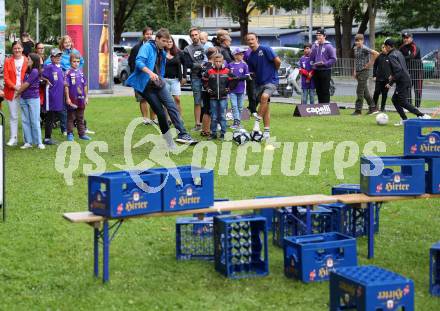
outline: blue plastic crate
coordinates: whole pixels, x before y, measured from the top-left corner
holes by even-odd
[[[440,242],[435,243],[430,249],[430,284],[429,286],[431,295],[436,296],[440,296]]]
[[[411,119],[404,122],[404,156],[435,157],[440,157],[440,120],[429,120],[415,119]],[[430,132],[423,136],[422,129],[427,128]]]
[[[264,208],[262,209],[254,210],[254,213],[258,215],[260,215],[266,218],[267,222],[267,227],[268,231],[272,231],[273,223],[273,219],[276,208]],[[273,198],[278,198],[281,196],[257,196],[256,199]]]
[[[331,272],[330,277],[330,311],[350,310],[365,311],[373,311],[384,310],[395,311],[399,310],[414,311],[414,286],[413,281],[405,277],[390,271],[374,266],[360,266],[358,267],[349,267],[339,268]]]
[[[360,161],[361,165],[361,191],[369,195],[373,196],[418,195],[425,193],[425,159],[412,159],[400,157],[370,157],[362,156]],[[377,173],[377,176],[368,176],[368,175]],[[383,168],[380,172],[381,166],[381,161],[383,164]]]
[[[272,225],[272,240],[273,244],[280,247],[284,247],[283,246],[284,237],[296,235],[296,226],[294,220],[292,216],[292,207],[285,207],[283,208],[277,209],[274,211]]]
[[[201,220],[194,217],[186,217],[176,219],[176,260],[189,260],[193,259],[214,260],[213,228],[213,217],[208,217]]]
[[[161,211],[162,207],[162,201],[161,192],[153,188],[159,187],[161,183],[161,175],[153,172],[145,172],[137,173],[133,171],[131,173],[127,171],[115,171],[113,172],[107,172],[100,175],[92,175],[88,176],[88,201],[89,211],[95,214],[113,218],[120,218],[152,213]]]
[[[332,212],[328,209],[321,206],[310,206],[311,222],[311,228],[312,234],[316,234],[328,232],[332,232]],[[306,220],[307,212],[307,208],[302,206],[292,207],[292,215],[294,223],[295,229],[294,235],[299,236],[307,234],[307,218]]]
[[[427,193],[436,194],[440,194],[440,158],[427,158],[426,161],[428,165],[428,170],[426,173],[426,191]]]
[[[360,184],[340,184],[332,187],[332,195],[348,194],[357,193],[361,193],[360,188]]]
[[[230,278],[242,278],[268,275],[269,271],[268,264],[267,231],[266,218],[255,215],[234,215],[232,216],[218,216],[214,217],[214,247],[215,269],[219,272]]]
[[[285,275],[290,278],[298,279],[306,283],[328,280],[330,271],[344,267],[357,265],[356,239],[336,232],[331,233],[317,234],[298,237],[286,237],[284,240],[284,267]]]
[[[212,170],[191,166],[181,166],[174,168],[155,168],[148,170],[154,172],[162,174],[162,181],[164,185],[162,191],[163,212],[168,212],[194,209],[207,208],[213,206],[214,202],[214,176]]]

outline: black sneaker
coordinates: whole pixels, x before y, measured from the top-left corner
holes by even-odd
[[[356,110],[350,115],[355,116],[363,114],[360,112],[362,111],[357,110]]]
[[[185,144],[193,145],[198,143],[199,142],[195,140],[188,134],[179,134],[176,140],[176,142],[180,143]]]
[[[45,138],[47,139],[44,139],[43,143],[46,145],[56,145],[57,143],[57,142],[51,139]]]
[[[225,134],[223,133],[221,133],[219,138],[221,139],[219,140],[224,140],[225,138]]]
[[[217,139],[217,135],[215,134],[211,134],[208,138],[208,140],[216,140]]]
[[[373,115],[378,113],[380,112],[376,109],[378,108],[374,108],[372,109],[371,109],[365,114],[369,115]]]

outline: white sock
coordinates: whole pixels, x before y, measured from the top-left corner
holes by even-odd
[[[255,118],[255,121],[253,129],[255,131],[259,131],[260,129],[260,125],[261,117],[257,115]]]

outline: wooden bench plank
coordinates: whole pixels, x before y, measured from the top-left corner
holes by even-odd
[[[106,219],[102,216],[96,215],[88,211],[83,211],[85,212],[74,212],[64,213],[63,216],[65,219],[73,223],[89,223],[100,222]]]
[[[386,202],[404,200],[421,199],[436,198],[440,198],[440,195],[425,194],[418,196],[369,196],[365,194],[361,193],[351,194],[338,195],[332,196],[340,202],[347,204],[363,203],[376,202]]]

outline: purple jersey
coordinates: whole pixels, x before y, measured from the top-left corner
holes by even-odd
[[[23,81],[29,83],[29,87],[22,93],[21,97],[24,99],[39,98],[39,93],[40,79],[39,72],[36,68],[32,69],[30,73],[26,73]]]
[[[80,108],[85,108],[85,96],[86,98],[85,89],[86,85],[87,87],[87,82],[86,78],[80,68],[76,70],[72,68],[67,71],[65,75],[65,84],[69,90],[69,97],[72,103]]]
[[[46,111],[62,111],[64,103],[64,76],[63,72],[61,68],[52,63],[51,64],[45,65],[43,71],[42,76],[47,79],[48,79],[51,85],[46,85],[45,107]]]
[[[309,72],[313,70],[313,67],[310,60],[310,56],[303,55],[298,62],[298,65],[300,69],[304,69]],[[312,79],[307,79],[306,76],[302,75],[301,74],[301,79],[302,89],[315,89],[314,81],[312,77]]]
[[[228,69],[229,67],[231,73],[236,77],[240,78],[244,78],[249,75],[249,72],[248,67],[246,63],[242,61],[238,63],[234,61],[230,63],[229,62]],[[235,88],[230,90],[231,93],[239,94],[243,94],[245,90],[245,82],[246,81],[242,80],[237,83],[237,84]]]

